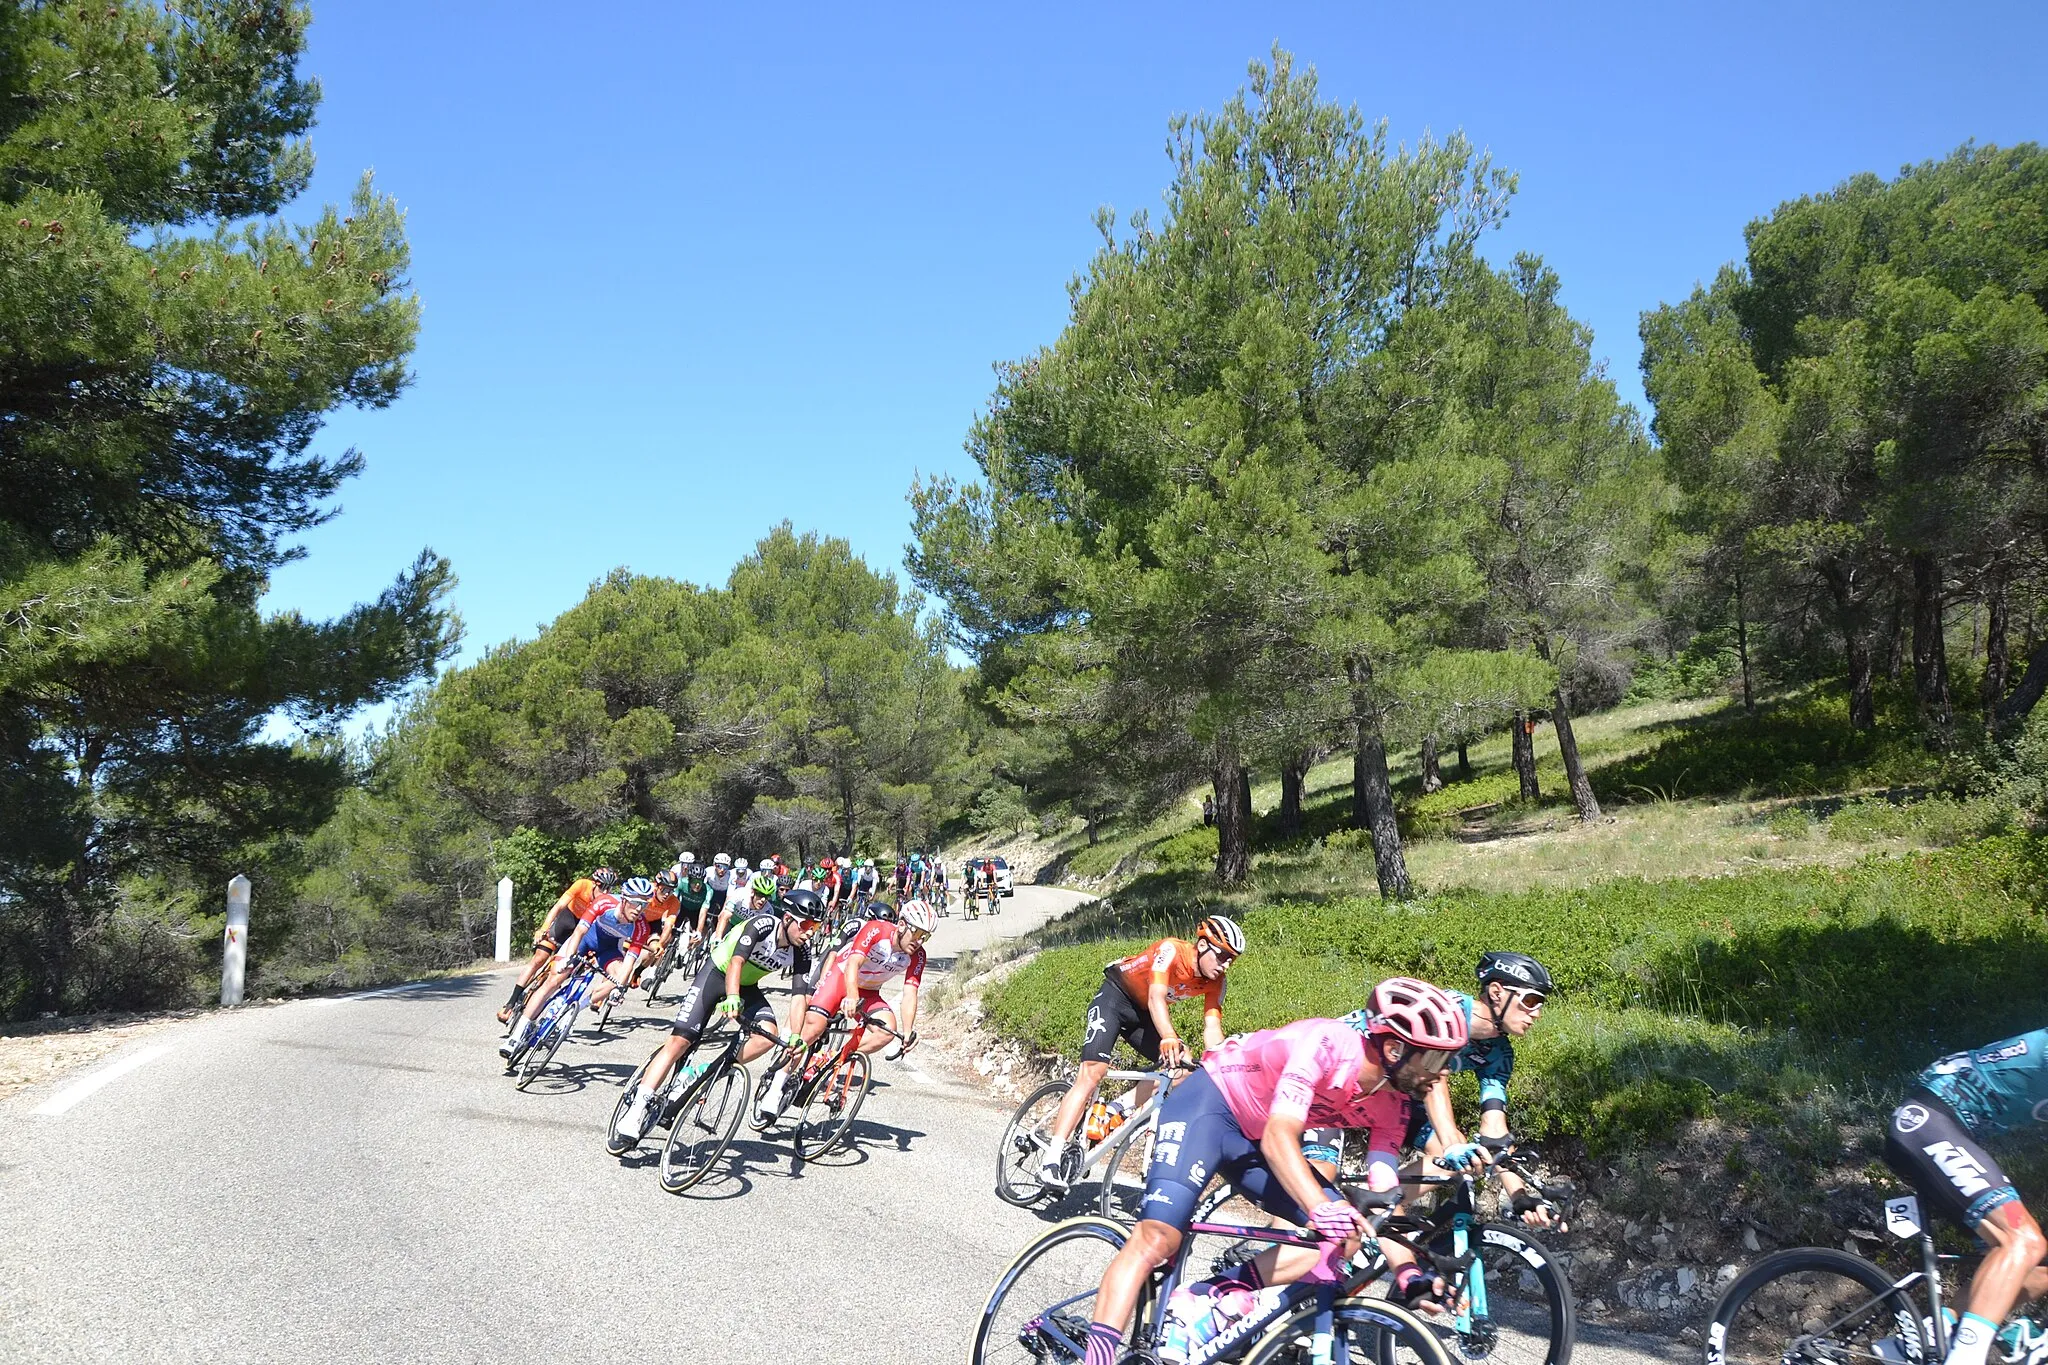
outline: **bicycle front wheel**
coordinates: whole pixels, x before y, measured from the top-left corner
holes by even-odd
[[[620,1125],[628,1109],[631,1098],[645,1075],[650,1062],[643,1062],[626,1084],[615,1104],[606,1132],[606,1151],[613,1156],[623,1155],[637,1145],[637,1139],[630,1140],[620,1130]]]
[[[1044,1083],[1021,1103],[1004,1130],[999,1145],[995,1193],[1006,1202],[1021,1207],[1032,1205],[1044,1195],[1047,1188],[1039,1172],[1043,1157],[1051,1141],[1050,1132],[1060,1104],[1070,1085],[1067,1081],[1055,1080]]]
[[[1127,1224],[1134,1224],[1139,1217],[1157,1125],[1149,1120],[1140,1124],[1126,1125],[1126,1131],[1120,1135],[1101,1169],[1097,1205],[1099,1215]]]
[[[1479,1275],[1486,1313],[1474,1316],[1470,1330],[1459,1334],[1462,1355],[1516,1365],[1569,1365],[1576,1335],[1576,1310],[1571,1290],[1561,1265],[1550,1251],[1519,1226],[1489,1223],[1472,1226],[1468,1239],[1474,1258],[1461,1289],[1473,1293],[1472,1276]],[[1430,1244],[1431,1251],[1449,1259],[1454,1253],[1454,1242],[1448,1231]]]
[[[867,1055],[856,1053],[847,1064],[837,1064],[821,1074],[806,1098],[794,1135],[796,1153],[803,1161],[816,1161],[848,1142],[851,1126],[865,1097],[871,1075],[871,1067]]]
[[[1028,1246],[998,1280],[985,1305],[970,1354],[971,1365],[1071,1365],[1083,1360],[1097,1289],[1110,1262],[1126,1241],[1127,1230],[1108,1220],[1090,1217],[1070,1220],[1055,1227]],[[1128,1338],[1130,1322],[1120,1324]]]
[[[660,1174],[661,1186],[670,1193],[681,1194],[705,1178],[739,1127],[750,1085],[746,1068],[734,1065],[700,1083],[692,1096],[687,1097],[664,1146]]]
[[[1782,1251],[1764,1259],[1735,1281],[1717,1303],[1708,1327],[1705,1357],[1708,1365],[1794,1365],[1799,1362],[1821,1365],[1850,1360],[1900,1359],[1919,1362],[1928,1358],[1929,1349],[1923,1341],[1918,1305],[1877,1267],[1855,1255],[1825,1247]]]
[[[1318,1340],[1318,1309],[1311,1303],[1269,1328],[1246,1360],[1248,1365],[1309,1365],[1315,1361],[1342,1360],[1371,1362],[1375,1365],[1451,1365],[1445,1347],[1433,1329],[1414,1314],[1383,1299],[1356,1297],[1336,1300],[1332,1307],[1330,1340]]]
[[[556,1019],[546,1039],[531,1046],[522,1060],[516,1088],[523,1091],[546,1070],[568,1036],[580,1011],[573,1007],[563,1011]]]

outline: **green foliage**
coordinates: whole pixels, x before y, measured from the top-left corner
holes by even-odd
[[[379,599],[326,624],[257,611],[268,573],[295,556],[294,537],[333,514],[329,498],[362,461],[310,453],[325,414],[345,405],[383,406],[402,391],[418,322],[401,210],[362,181],[352,201],[296,226],[269,218],[307,185],[316,85],[297,74],[308,15],[300,4],[202,0],[170,6],[121,1],[0,7],[0,348],[9,358],[0,421],[0,800],[10,825],[0,845],[0,999],[9,1015],[161,1001],[184,990],[184,953],[152,946],[189,937],[235,870],[287,880],[297,871],[288,844],[330,816],[355,774],[326,735],[356,706],[390,699],[453,652],[455,627],[440,603],[453,578],[446,561],[424,552]],[[315,738],[297,746],[264,739],[264,726],[281,716]]]
[[[1754,717],[1730,711],[1699,719],[1645,753],[1621,760],[1603,770],[1603,784],[1621,799],[1707,795],[1809,796],[1838,791],[1923,784],[1940,779],[1943,767],[1927,754],[1916,731],[1898,721],[1863,730],[1851,724],[1848,701],[1839,691],[1823,691],[1760,711]]]
[[[1559,994],[1535,1032],[1519,1046],[1514,1108],[1518,1131],[1573,1137],[1602,1152],[1671,1137],[1677,1124],[1743,1096],[1782,1099],[1822,1083],[1853,1094],[1885,1093],[1937,1053],[2032,1026],[2030,984],[2048,972],[2048,934],[2037,909],[2048,890],[2048,841],[2012,834],[1940,852],[1868,859],[1847,870],[1813,868],[1674,882],[1614,881],[1578,890],[1495,895],[1448,893],[1398,907],[1345,894],[1326,901],[1260,904],[1240,913],[1252,947],[1231,974],[1228,1027],[1243,1031],[1355,1008],[1370,981],[1398,972],[1465,987],[1481,952],[1508,945],[1539,957],[1559,982]],[[989,992],[988,1009],[996,1023],[1047,1049],[1067,1048],[1102,962],[1126,941],[1050,948]]]
[[[1003,833],[1013,837],[1021,833],[1025,826],[1033,822],[1033,816],[1021,790],[1014,783],[998,780],[986,788],[977,796],[969,816],[970,826],[980,834]]]

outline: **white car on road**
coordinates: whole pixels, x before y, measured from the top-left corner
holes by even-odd
[[[962,861],[962,887],[973,886],[978,890],[978,868],[983,861],[993,861],[1000,895],[1013,898],[1015,891],[1011,871],[1006,861],[1000,857],[975,856]]]

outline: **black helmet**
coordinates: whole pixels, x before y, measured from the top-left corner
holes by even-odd
[[[775,879],[779,896],[786,896],[791,893],[796,884],[796,878],[788,873],[783,873]]]
[[[1483,955],[1478,964],[1476,974],[1481,988],[1496,981],[1513,989],[1534,990],[1547,995],[1553,991],[1553,981],[1548,971],[1532,957],[1518,952],[1494,951]]]
[[[809,889],[795,889],[780,898],[779,907],[785,917],[820,922],[825,918],[825,907],[821,897]]]
[[[591,873],[591,880],[602,889],[609,891],[616,887],[620,879],[619,874],[609,866],[600,866]]]
[[[653,879],[657,886],[663,889],[672,890],[677,886],[678,882],[677,874],[673,868],[665,868],[657,871]]]
[[[875,900],[868,903],[867,918],[895,922],[898,918],[897,907],[885,901]]]

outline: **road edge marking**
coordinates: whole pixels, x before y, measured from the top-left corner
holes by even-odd
[[[35,1116],[60,1116],[110,1083],[173,1050],[171,1044],[152,1044],[65,1086],[31,1111]]]

